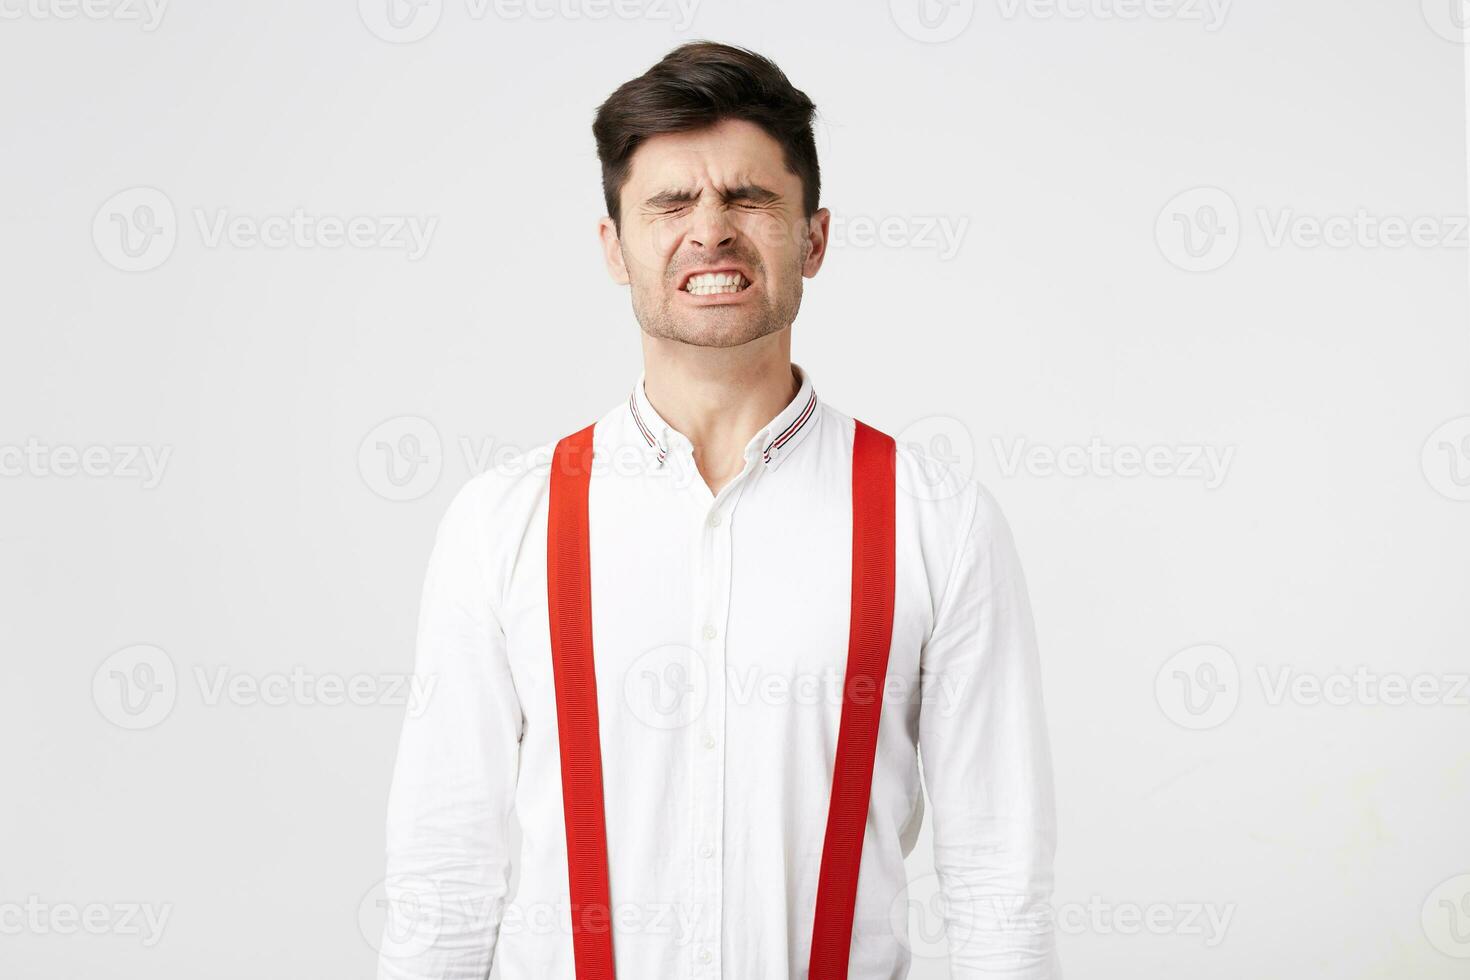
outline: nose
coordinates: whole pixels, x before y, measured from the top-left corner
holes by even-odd
[[[707,203],[696,207],[689,235],[692,244],[707,248],[717,249],[733,243],[735,236],[734,226],[730,219],[727,211],[722,205]]]

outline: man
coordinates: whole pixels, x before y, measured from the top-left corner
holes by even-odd
[[[914,452],[819,400],[810,373],[790,360],[791,329],[804,287],[826,258],[830,212],[820,207],[812,103],[772,62],[741,48],[696,42],[676,49],[601,105],[594,124],[608,213],[599,226],[608,271],[629,288],[642,335],[644,370],[627,400],[536,456],[551,465],[477,476],[455,498],[439,529],[422,601],[415,670],[436,680],[435,698],[404,725],[389,806],[389,917],[380,960],[380,978],[483,978],[494,963],[505,980],[724,978],[728,980],[901,980],[911,965],[905,866],[924,814],[919,756],[930,801],[952,976],[960,980],[1057,977],[1049,909],[1054,828],[1050,765],[1031,612],[1010,532],[993,499],[976,483],[934,473]],[[509,902],[512,810],[522,829],[517,896]]]

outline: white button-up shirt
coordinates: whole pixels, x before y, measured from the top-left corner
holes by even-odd
[[[793,364],[801,390],[746,446],[744,470],[714,495],[696,470],[690,440],[664,422],[646,398],[641,375],[630,397],[597,420],[589,506],[593,629],[615,960],[619,980],[803,980],[807,971],[850,631],[852,419],[818,399],[807,371]],[[853,980],[902,980],[911,965],[905,863],[925,812],[920,778],[932,805],[934,853],[954,979],[1057,977],[1050,910],[1054,822],[1051,770],[1031,612],[1011,534],[992,496],[900,443],[897,456],[895,615],[857,895],[849,974]],[[380,978],[484,978],[494,962],[503,980],[573,980],[574,965],[546,577],[548,489],[552,443],[470,481],[451,503],[437,535],[422,600],[415,670],[434,695],[404,723],[388,806],[388,906]],[[519,855],[511,850],[511,810],[523,831]],[[518,891],[509,896],[512,862],[518,862]]]

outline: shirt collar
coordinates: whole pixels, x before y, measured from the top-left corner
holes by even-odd
[[[773,470],[814,427],[812,423],[820,404],[808,372],[792,361],[792,371],[801,383],[795,397],[771,420],[752,437],[746,448],[747,458],[756,453],[768,470]],[[656,465],[661,466],[673,450],[692,452],[692,444],[685,435],[672,427],[654,410],[644,391],[645,372],[641,372],[628,401],[629,417],[637,441],[645,446]]]

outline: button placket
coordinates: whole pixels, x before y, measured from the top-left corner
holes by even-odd
[[[700,977],[719,977],[722,971],[719,956],[722,933],[723,881],[724,754],[722,750],[725,725],[726,685],[726,624],[728,620],[731,583],[731,515],[751,471],[751,465],[716,496],[703,520],[697,564],[700,605],[696,612],[700,638],[698,644],[709,674],[704,730],[699,737],[705,750],[695,768],[700,807],[693,831],[696,853],[694,868],[695,893],[702,898],[703,906],[695,941],[693,974]]]

